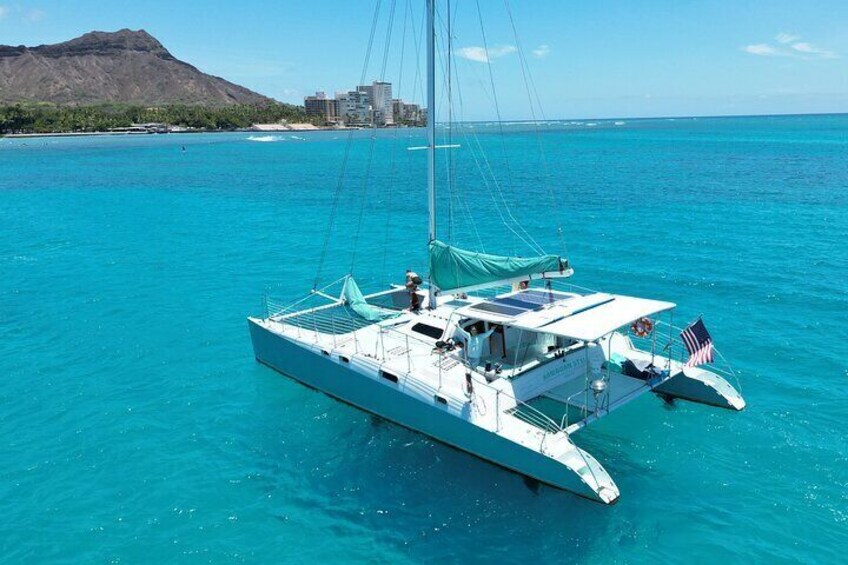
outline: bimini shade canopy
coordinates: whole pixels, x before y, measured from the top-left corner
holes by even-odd
[[[582,341],[594,341],[642,317],[647,317],[674,308],[674,303],[620,295],[599,294],[574,299],[573,303],[581,302],[581,306],[567,313],[560,319],[540,324],[537,319],[528,317],[526,321],[520,318],[510,324],[513,327],[540,333],[545,333]],[[569,302],[565,302],[563,306],[568,307]]]
[[[556,255],[546,255],[538,257],[528,258],[501,256],[469,251],[448,245],[435,239],[429,246],[430,274],[430,282],[442,291],[483,287],[489,284],[513,280],[523,277],[531,278],[535,275],[561,276],[570,273],[568,261]]]

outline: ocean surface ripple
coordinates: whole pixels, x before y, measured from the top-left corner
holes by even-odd
[[[426,210],[423,152],[406,150],[424,143],[421,130],[380,131],[372,143],[367,132],[354,132],[347,172],[339,184],[347,133],[309,132],[294,136],[227,134],[0,140],[0,512],[0,560],[7,562],[330,562],[513,561],[529,562],[841,561],[848,543],[848,436],[845,432],[848,389],[848,115],[747,118],[520,123],[505,126],[505,144],[491,123],[439,131],[461,147],[439,155],[441,175],[452,166],[456,180],[440,191],[440,233],[458,243],[504,252],[529,253],[501,221],[501,195],[515,217],[547,251],[568,253],[578,285],[675,301],[678,324],[702,314],[717,343],[738,373],[749,408],[738,414],[680,402],[671,407],[646,396],[574,437],[605,466],[621,488],[621,502],[609,508],[549,488],[529,489],[520,477],[334,401],[254,363],[245,316],[260,313],[264,293],[290,301],[311,289],[337,189],[341,187],[322,280],[331,281],[352,269],[367,290],[400,280],[407,266],[425,272]],[[479,168],[497,171],[499,189],[480,182]],[[561,220],[568,248],[561,248],[555,229]]]

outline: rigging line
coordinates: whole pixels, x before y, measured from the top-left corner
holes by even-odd
[[[439,62],[444,80],[440,94],[447,99],[447,124],[442,142],[448,146],[444,160],[445,175],[447,180],[448,198],[446,199],[448,211],[447,232],[447,242],[451,241],[453,236],[454,214],[453,200],[455,187],[452,181],[452,152],[450,148],[452,144],[452,129],[453,125],[452,110],[452,95],[450,75],[451,69],[450,44],[450,0],[447,0],[447,21],[439,10],[437,14],[437,19],[445,38],[439,37],[444,48],[439,51]]]
[[[471,227],[477,239],[481,251],[485,253],[485,247],[478,231],[476,222],[473,219],[467,199],[463,194],[462,183],[457,185],[457,199],[460,206],[460,210],[464,211],[466,215],[468,223]],[[462,96],[461,84],[457,77],[456,84],[457,98],[459,106],[460,119],[464,121],[464,100]],[[455,52],[449,55],[454,58],[454,73],[457,73],[456,56]],[[461,135],[467,139],[466,127],[460,128]]]
[[[485,246],[473,217],[467,198],[463,195],[462,182],[456,187],[456,195],[460,209],[465,213],[468,223],[471,227],[476,238],[481,251],[485,253]],[[464,119],[464,100],[462,94],[461,82],[457,79],[455,82],[456,86],[457,98],[459,106],[460,119]],[[468,143],[469,149],[485,185],[487,181],[474,152],[474,146]],[[454,58],[454,73],[457,74],[456,53],[450,53],[450,57]],[[466,128],[462,127],[460,133],[464,139],[468,139]]]
[[[480,163],[474,150],[474,145],[470,144],[471,150],[471,154],[481,175],[485,189],[489,193],[494,205],[496,211],[506,229],[513,233],[517,238],[532,249],[533,245],[519,232],[514,229],[504,216],[499,203],[489,184],[486,173],[488,171],[493,178],[493,182],[497,188],[497,180],[494,176],[494,173],[477,136],[475,132],[471,132],[476,145],[476,150],[479,151],[481,159],[486,166],[486,168],[481,167]],[[464,138],[468,139],[467,134]]]
[[[453,37],[449,24],[445,24],[445,19],[439,14],[440,31],[444,31],[449,40],[447,49],[439,50],[439,61],[443,76],[448,78],[443,85],[441,94],[448,97],[448,109],[449,115],[445,136],[448,140],[443,140],[448,146],[453,145],[453,131],[456,124],[453,115],[453,100],[451,74],[455,74],[455,70],[449,70],[455,67],[455,57],[450,47]],[[459,190],[456,184],[456,160],[452,151],[448,148],[445,161],[445,169],[448,182],[448,239],[449,243],[453,238],[454,225],[458,225],[456,221],[456,208],[453,200],[459,201]],[[448,6],[448,16],[450,19],[450,6]]]
[[[552,208],[557,218],[557,232],[561,250],[566,254],[566,248],[561,217],[553,189],[550,180],[550,172],[533,103],[533,94],[531,94],[531,85],[541,117],[546,120],[543,108],[525,54],[523,47],[518,35],[517,29],[508,0],[503,0],[510,22],[519,57],[522,74],[533,120],[533,124],[540,157],[542,163],[544,183],[549,196]]]
[[[504,159],[504,164],[507,174],[508,185],[513,188],[512,174],[508,159],[500,109],[495,88],[494,76],[491,64],[488,64],[488,73],[494,101],[502,151]],[[533,242],[536,251],[544,255],[544,251],[522,225],[513,216],[510,208],[503,197],[503,193],[499,190],[500,196],[503,201],[508,217],[514,222],[521,231],[525,233],[529,240]],[[484,46],[484,51],[488,57],[489,50],[479,0],[476,0],[476,4],[481,33]]]
[[[452,115],[451,64],[450,52],[451,46],[451,15],[450,0],[446,0],[446,17],[443,23],[444,29],[444,65],[445,69],[444,78],[445,82],[447,114],[446,145],[450,146],[452,143],[452,128],[453,122]],[[445,167],[447,175],[447,183],[449,195],[448,202],[448,216],[449,220],[448,231],[448,241],[451,241],[453,229],[453,188],[451,180],[451,163],[452,151],[449,149],[445,149]]]
[[[471,135],[475,143],[468,143],[469,149],[485,188],[491,198],[496,211],[503,225],[519,239],[524,244],[533,249],[533,244],[523,235],[514,229],[510,223],[505,217],[501,209],[501,205],[491,189],[487,176],[491,176],[491,181],[494,185],[496,190],[500,191],[498,180],[482,146],[479,137],[476,132],[472,130]],[[457,89],[459,94],[460,104],[460,110],[464,113],[464,108],[461,95],[461,85],[457,80]],[[483,249],[482,241],[477,230],[476,222],[471,222]],[[462,128],[461,132],[465,140],[469,142],[469,137],[465,128]],[[485,163],[485,169],[481,166],[480,159]],[[477,155],[478,150],[480,157],[479,161]]]
[[[453,145],[454,128],[459,127],[460,120],[457,120],[454,114],[454,84],[458,89],[458,78],[454,80],[456,76],[456,61],[453,46],[455,37],[454,32],[456,19],[460,2],[455,2],[455,7],[451,11],[451,0],[448,0],[447,8],[448,24],[447,30],[448,40],[447,56],[449,104],[449,127],[450,125],[448,145],[449,147]],[[460,190],[456,183],[456,173],[457,161],[453,150],[449,149],[447,154],[449,177],[448,183],[451,188],[451,195],[456,196],[458,203],[460,198]]]
[[[373,99],[371,114],[372,128],[369,143],[369,149],[365,172],[362,183],[362,190],[360,206],[357,222],[357,226],[353,240],[353,248],[351,256],[350,272],[352,275],[358,249],[358,243],[361,232],[362,225],[366,203],[368,199],[368,193],[377,128],[374,120]],[[384,48],[384,54],[380,74],[380,83],[384,81],[389,49],[390,49],[394,18],[396,6],[396,0],[392,0],[389,13],[389,17]],[[372,97],[374,91],[372,87]]]
[[[456,76],[456,57],[452,47],[455,37],[453,32],[458,11],[458,2],[451,9],[451,1],[447,0],[447,16],[446,21],[440,21],[447,38],[447,46],[444,56],[443,71],[446,78],[446,86],[448,102],[448,115],[447,144],[449,148],[454,145],[454,129],[458,127],[459,120],[455,117],[454,84],[458,93],[459,85],[458,80],[453,80]],[[455,231],[453,226],[460,226],[456,220],[458,206],[460,212],[464,211],[462,206],[463,202],[460,189],[456,182],[457,160],[453,151],[449,149],[446,153],[446,168],[449,192],[449,217],[448,242],[453,241]]]
[[[479,153],[486,165],[486,169],[481,167],[474,150],[474,146],[470,145],[471,152],[487,193],[491,198],[496,211],[503,225],[523,243],[536,253],[545,254],[540,247],[524,229],[526,236],[517,231],[508,220],[501,209],[501,202],[504,209],[509,209],[494,171],[488,160],[476,132],[472,132]],[[481,249],[485,249],[475,221],[471,220],[471,224],[477,236]],[[500,197],[500,204],[492,190],[486,175],[487,170]],[[457,79],[456,83],[457,91],[461,100],[461,84]],[[463,200],[470,219],[471,214],[466,200]],[[464,128],[461,128],[461,133],[467,141],[468,137]],[[451,53],[454,58],[455,63],[455,54]],[[464,111],[464,106],[459,107]],[[516,220],[516,225],[521,228]]]
[[[532,249],[533,245],[520,233],[516,231],[504,215],[501,209],[501,205],[491,189],[487,176],[491,176],[496,189],[500,191],[497,178],[487,158],[477,135],[476,131],[472,131],[472,135],[476,144],[476,149],[474,144],[468,143],[468,148],[477,168],[486,191],[490,196],[496,211],[503,225],[521,241]],[[486,251],[479,233],[476,222],[473,221],[467,199],[463,198],[461,201],[465,206],[471,224],[474,230],[480,245],[481,250]],[[460,103],[460,112],[464,113],[464,103],[461,94],[461,84],[457,79],[456,83],[458,96]],[[469,138],[466,128],[461,128],[460,133],[467,142]],[[486,170],[481,166],[477,156],[477,151],[479,151],[480,157],[486,163]],[[485,174],[488,170],[489,175]]]
[[[412,87],[412,102],[415,103],[424,98],[422,81],[421,80],[421,43],[425,28],[426,16],[422,16],[420,26],[416,26],[415,19],[415,12],[410,10],[410,18],[411,26],[413,31],[412,35],[415,54],[416,69]],[[420,99],[416,94],[416,88],[420,95]],[[426,11],[426,7],[422,8]]]
[[[436,32],[434,46],[438,67],[441,72],[442,77],[446,77],[446,66],[444,49],[439,46],[444,44],[442,35]],[[436,31],[443,32],[445,27],[444,18],[436,3],[435,25],[438,27]],[[443,81],[439,86],[441,87],[438,92],[442,106],[447,96],[447,81]],[[451,215],[450,198],[450,187],[448,184],[448,198],[447,202],[448,210],[448,232],[450,232]],[[446,136],[449,129],[442,133],[442,139],[435,144],[438,146],[447,144]],[[437,166],[445,166],[445,175],[448,176],[447,167],[447,159],[443,160],[437,160]]]
[[[497,187],[497,179],[487,158],[475,130],[471,134],[474,140],[474,144],[470,143],[468,134],[465,128],[461,128],[461,134],[468,143],[469,150],[479,173],[485,189],[490,196],[496,211],[506,229],[513,233],[520,241],[532,248],[532,244],[508,222],[503,213],[500,204],[492,191],[487,176],[492,176],[492,182]],[[476,233],[482,249],[484,249],[475,221],[471,220],[471,223]],[[486,166],[486,170],[480,165],[480,161],[477,156],[477,151]],[[470,208],[465,200],[466,208],[470,217]],[[461,89],[459,83],[457,83],[457,89],[461,94]],[[461,103],[460,108],[464,113],[464,107]],[[489,175],[485,174],[488,170]]]
[[[386,224],[381,272],[386,275],[388,251],[389,247],[392,210],[392,199],[396,182],[397,162],[397,151],[400,128],[395,124],[392,153],[391,155],[389,188],[387,196],[386,209]],[[410,14],[410,10],[411,0],[406,0],[404,11],[403,22],[401,37],[400,61],[398,75],[398,99],[401,99],[401,95],[403,82],[403,71],[404,67],[407,26]]]
[[[314,282],[312,288],[317,288],[322,273],[333,228],[335,223],[340,197],[343,187],[352,144],[354,130],[350,130],[347,136],[346,145],[338,179],[334,193],[329,221],[327,226]],[[374,13],[372,19],[372,23],[364,62],[361,75],[361,83],[366,75],[380,11],[381,4],[381,0],[377,0]]]
[[[478,243],[480,251],[485,253],[486,251],[482,238],[477,227],[477,223],[474,221],[468,201],[463,195],[460,188],[457,192],[457,198],[460,204],[460,208],[465,214],[468,225],[470,225]],[[472,157],[474,160],[479,172],[483,172],[478,162],[472,146],[469,145]],[[467,138],[467,134],[463,131],[461,133],[466,140]]]
[[[446,156],[448,177],[448,185],[451,197],[449,201],[450,203],[450,222],[448,234],[449,241],[451,240],[453,232],[453,196],[455,193],[455,186],[453,150],[449,147],[453,144],[453,128],[454,124],[453,115],[452,69],[451,64],[452,59],[451,55],[452,51],[452,29],[451,0],[447,0],[446,12],[447,12],[446,46],[447,90],[448,122],[447,143],[448,147]]]

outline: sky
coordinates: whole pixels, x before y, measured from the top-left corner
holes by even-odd
[[[453,93],[455,117],[469,120],[546,118],[550,119],[848,112],[848,0],[452,0],[452,44],[440,43],[441,62],[449,52],[456,76]],[[284,102],[302,103],[303,96],[318,91],[349,90],[360,82],[376,0],[180,1],[144,0],[0,1],[0,44],[34,45],[64,41],[91,30],[146,29],[175,56],[204,70]],[[381,77],[395,84],[395,95],[416,102],[422,101],[421,64],[416,57],[425,0],[382,0],[370,62],[364,73],[367,82]],[[486,38],[484,44],[477,7],[479,2]],[[528,71],[535,89],[527,86],[522,68]],[[441,21],[446,22],[447,7],[442,0]],[[494,80],[497,105],[488,86]],[[513,32],[507,6],[518,33]]]

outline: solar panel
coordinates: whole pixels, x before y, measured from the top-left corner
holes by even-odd
[[[548,290],[528,289],[512,297],[520,300],[540,306],[568,298],[573,296],[564,293]]]
[[[471,309],[480,311],[493,313],[510,317],[516,316],[527,311],[526,309],[510,306],[503,304],[499,304],[492,302],[481,302],[483,303],[476,304],[470,307]]]
[[[507,306],[510,306],[524,310],[528,310],[535,309],[537,305],[532,303],[525,302],[516,297],[499,297],[490,300],[490,302]]]
[[[542,290],[530,289],[508,297],[503,297],[493,298],[481,303],[471,306],[470,309],[512,317],[528,312],[541,309],[544,305],[572,297],[571,295],[559,292]]]

